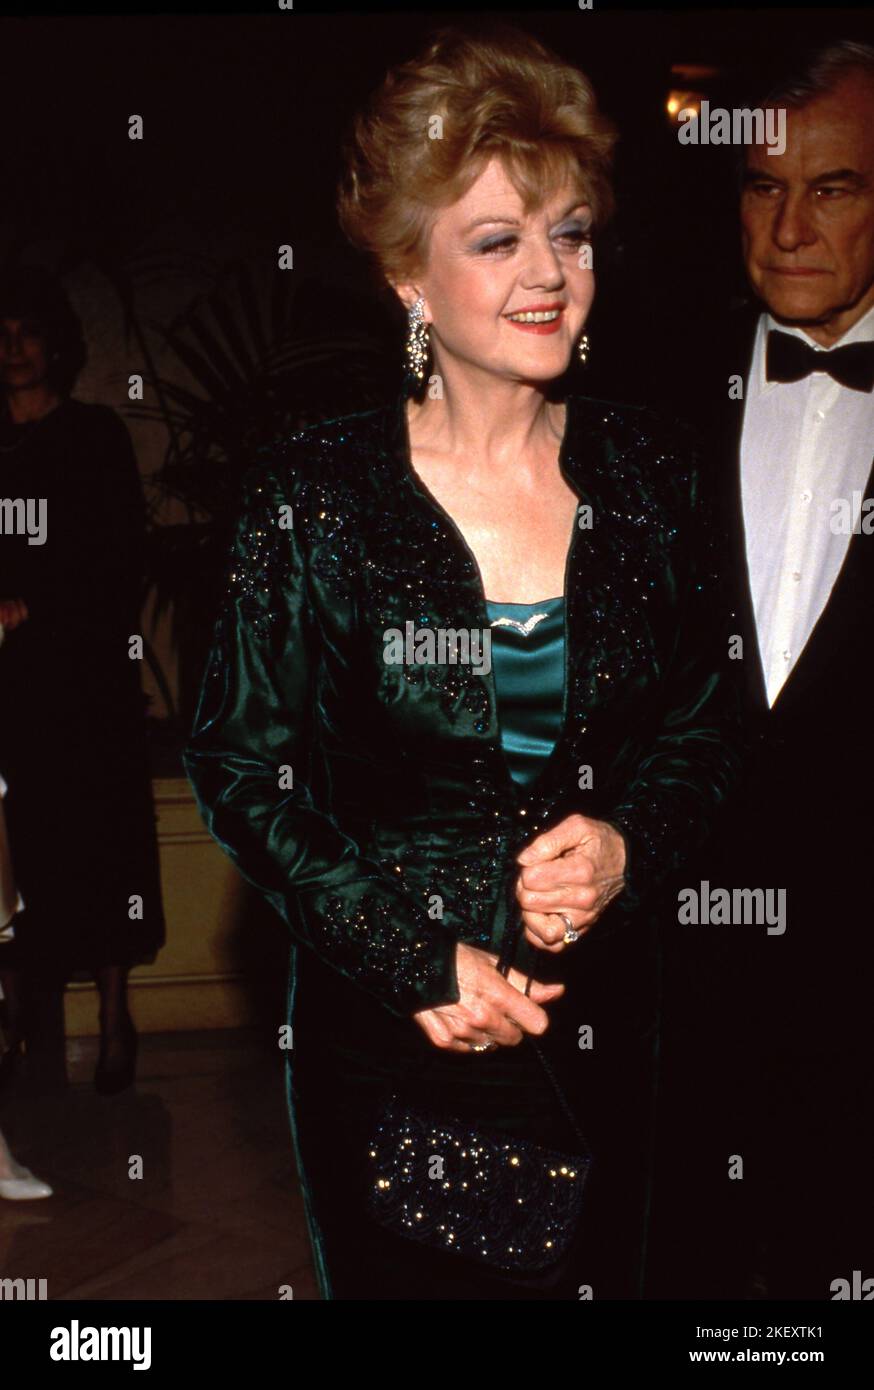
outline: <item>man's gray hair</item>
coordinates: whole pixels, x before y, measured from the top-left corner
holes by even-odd
[[[841,40],[816,49],[792,71],[783,75],[758,104],[762,106],[784,106],[794,108],[803,107],[816,98],[832,92],[843,78],[856,71],[864,72],[874,83],[874,45],[850,40]]]
[[[864,42],[846,39],[835,41],[812,49],[808,47],[788,60],[784,59],[776,76],[772,68],[770,78],[760,82],[758,90],[750,93],[743,105],[756,109],[767,107],[800,109],[815,99],[833,92],[843,78],[855,72],[866,73],[874,85],[874,46]],[[750,146],[742,145],[735,148],[733,161],[738,187],[742,187]]]

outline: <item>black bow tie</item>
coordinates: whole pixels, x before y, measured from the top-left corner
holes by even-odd
[[[816,371],[826,372],[842,385],[854,390],[869,392],[874,388],[874,341],[850,344],[826,351],[816,351],[801,339],[792,335],[773,330],[768,333],[767,345],[766,376],[768,381],[796,382]]]

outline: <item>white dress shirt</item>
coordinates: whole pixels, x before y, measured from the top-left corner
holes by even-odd
[[[802,329],[778,325],[767,312],[759,317],[746,397],[741,444],[742,503],[747,560],[759,646],[770,707],[774,703],[822,613],[847,554],[851,537],[835,527],[833,501],[845,498],[855,521],[859,509],[853,492],[863,494],[874,462],[874,393],[848,389],[823,372],[815,372],[795,383],[766,382],[765,371],[767,333],[773,329],[799,337],[815,350],[823,350]],[[874,340],[874,307],[833,345]]]

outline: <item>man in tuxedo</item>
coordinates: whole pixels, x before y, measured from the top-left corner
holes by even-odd
[[[726,1276],[701,1282],[703,1295],[829,1300],[873,1277],[874,1088],[874,804],[871,753],[874,719],[874,47],[840,42],[821,50],[757,104],[786,109],[786,149],[779,155],[755,144],[744,149],[740,214],[745,271],[758,303],[738,315],[707,358],[708,381],[671,406],[704,429],[727,530],[725,566],[734,581],[753,742],[744,786],[701,864],[714,888],[785,890],[785,930],[753,922],[695,926],[698,971],[674,972],[671,996],[681,1021],[668,1057],[668,1088],[675,1087],[668,1150],[693,1164],[700,1243]],[[758,1249],[741,1253],[748,1273],[732,1262],[745,1221]],[[698,1100],[703,1104],[695,1142],[685,1148],[679,1130],[691,1132]],[[678,1002],[690,981],[698,1001]]]

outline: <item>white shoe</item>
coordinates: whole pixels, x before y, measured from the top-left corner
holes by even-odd
[[[48,1184],[37,1178],[26,1168],[16,1165],[17,1176],[6,1178],[0,1178],[0,1198],[5,1198],[9,1200],[30,1200],[48,1197],[53,1195],[53,1190]]]

